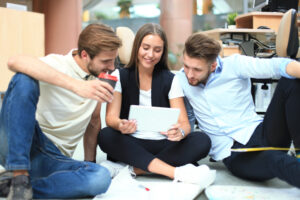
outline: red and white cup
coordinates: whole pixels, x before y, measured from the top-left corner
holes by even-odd
[[[114,89],[116,84],[116,83],[118,80],[119,79],[115,76],[109,75],[111,74],[104,73],[100,73],[98,77],[99,79],[99,80],[109,83]]]

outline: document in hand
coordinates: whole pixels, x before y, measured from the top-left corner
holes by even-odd
[[[129,118],[127,119],[131,120],[135,119],[137,122],[137,130],[140,131],[164,132],[171,128],[172,126],[173,125],[177,123],[180,112],[180,109],[176,108],[154,107],[149,106],[145,106],[131,105],[130,107]]]

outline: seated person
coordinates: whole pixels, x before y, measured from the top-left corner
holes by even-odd
[[[26,56],[15,56],[9,60],[8,65],[11,70],[17,72],[11,80],[2,105],[0,120],[0,164],[5,165],[5,169],[9,172],[13,172],[13,178],[4,180],[5,173],[1,174],[0,181],[0,198],[8,195],[8,199],[19,200],[26,200],[34,198],[78,198],[97,195],[106,191],[110,184],[111,178],[108,170],[96,163],[73,160],[72,155],[77,145],[84,135],[85,161],[95,161],[96,156],[97,136],[101,128],[99,121],[101,102],[111,101],[113,89],[109,84],[96,79],[99,73],[114,70],[114,62],[118,49],[121,45],[121,41],[110,27],[100,24],[90,24],[80,34],[78,42],[78,50],[73,49],[66,55],[51,54],[40,59]]]
[[[100,147],[108,156],[111,160],[118,161],[128,164],[133,167],[133,171],[137,175],[143,174],[147,172],[163,175],[176,180],[188,183],[197,183],[203,181],[203,167],[192,164],[207,156],[210,148],[210,140],[208,136],[200,132],[190,132],[191,128],[188,120],[183,98],[183,93],[177,78],[168,70],[167,59],[167,54],[168,46],[166,36],[160,25],[149,23],[141,27],[138,31],[135,38],[129,63],[126,67],[113,73],[120,77],[115,89],[113,101],[107,104],[106,123],[108,127],[102,129],[98,137],[98,143]],[[163,107],[180,108],[179,122],[166,132],[147,132],[137,131],[137,123],[133,120],[128,120],[129,109],[130,105],[156,106]],[[105,162],[102,165],[107,166]]]
[[[250,180],[263,181],[277,177],[300,189],[300,163],[295,156],[291,156],[285,151],[276,150],[268,151],[242,152],[234,152],[230,149],[265,147],[279,147],[288,149],[293,141],[299,155],[300,141],[300,125],[299,121],[300,107],[300,63],[287,58],[275,58],[267,59],[255,58],[236,54],[225,58],[218,57],[221,47],[217,41],[203,34],[196,33],[189,37],[185,44],[183,59],[184,68],[176,74],[192,109],[187,109],[188,113],[194,114],[195,119],[197,119],[200,129],[210,136],[213,145],[209,155],[215,160],[223,161],[229,171],[236,176]],[[251,83],[250,78],[275,78],[280,78],[271,102],[263,118],[257,115],[251,94]]]

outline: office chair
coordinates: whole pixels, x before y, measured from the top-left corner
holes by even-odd
[[[276,56],[281,57],[289,57],[293,59],[295,59],[300,58],[299,43],[298,33],[297,20],[297,12],[295,9],[291,9],[284,13],[284,14],[280,22],[277,35],[276,38]],[[268,89],[267,83],[270,83],[277,82],[277,80],[269,79],[252,79],[252,83],[263,83],[262,89]],[[255,98],[256,88],[252,86],[252,93],[255,103]],[[260,114],[264,114],[264,112],[257,112]]]
[[[299,44],[298,32],[297,21],[297,11],[294,9],[289,9],[283,16],[281,20],[276,38],[276,52],[279,57],[289,57],[293,59],[299,58],[300,57]]]
[[[133,43],[135,36],[134,32],[129,28],[127,27],[117,27],[116,29],[116,33],[119,38],[120,38],[122,42],[122,46],[118,49],[118,59],[116,63],[118,66],[115,67],[124,67],[129,62],[131,54]]]

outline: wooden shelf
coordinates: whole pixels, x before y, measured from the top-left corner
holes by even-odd
[[[206,34],[213,38],[217,40],[220,40],[220,36],[221,34],[232,33],[248,33],[254,36],[258,36],[275,35],[275,31],[270,29],[254,29],[242,28],[230,29],[218,28],[220,29],[216,29],[200,32]]]
[[[279,27],[280,21],[283,15],[283,13],[277,12],[252,12],[244,14],[243,14],[236,17],[235,22],[236,20],[236,27],[239,28],[245,28],[256,29],[260,26],[266,26],[273,30],[277,33]],[[298,19],[297,23],[300,24],[299,20]],[[298,16],[300,16],[299,13]]]

